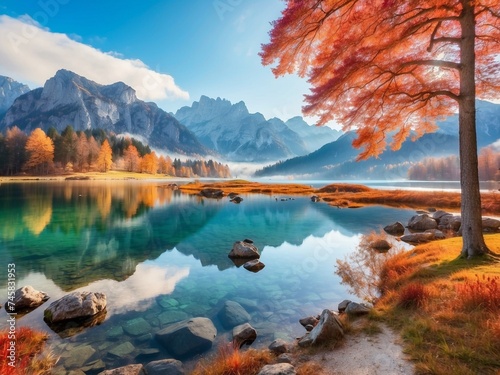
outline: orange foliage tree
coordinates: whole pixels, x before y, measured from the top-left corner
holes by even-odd
[[[138,151],[136,147],[131,144],[125,149],[124,154],[124,156],[123,154],[125,165],[125,169],[130,172],[138,172],[140,169],[140,159],[141,159]]]
[[[42,129],[36,128],[30,135],[26,143],[26,151],[28,155],[28,159],[24,166],[26,170],[34,171],[35,173],[46,174],[53,168],[54,150],[54,146],[53,142],[45,133]]]
[[[499,80],[500,64],[497,57],[500,52],[500,2],[496,0],[305,0],[288,0],[280,19],[274,22],[270,35],[270,43],[263,45],[261,55],[264,66],[276,63],[272,71],[277,76],[296,72],[302,77],[307,76],[312,87],[311,93],[306,97],[305,115],[319,115],[319,125],[335,120],[342,124],[345,131],[356,127],[358,136],[352,145],[363,148],[358,159],[378,156],[388,144],[388,134],[392,135],[390,146],[396,150],[411,133],[416,138],[435,129],[435,120],[451,114],[458,108],[459,118],[463,248],[461,254],[464,258],[490,253],[482,234],[475,120],[475,98],[492,99],[500,89]]]
[[[97,161],[97,163],[98,169],[103,172],[106,172],[110,170],[112,165],[112,150],[109,143],[107,139],[102,143],[98,156]]]

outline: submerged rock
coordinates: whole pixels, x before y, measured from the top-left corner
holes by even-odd
[[[217,333],[217,331],[213,323],[209,318],[198,317],[179,322],[171,325],[157,332],[155,338],[171,353],[177,357],[184,357],[199,353],[210,349]]]
[[[251,318],[249,314],[239,303],[232,301],[225,301],[223,308],[219,311],[218,316],[222,324],[226,329],[230,329],[234,327],[250,321]]]
[[[127,334],[134,336],[139,336],[144,335],[150,332],[151,330],[151,326],[144,318],[140,317],[128,321],[124,324],[123,329]]]

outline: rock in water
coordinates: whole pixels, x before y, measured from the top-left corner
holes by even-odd
[[[28,285],[23,287],[16,290],[14,299],[15,311],[19,312],[20,311],[33,309],[39,306],[49,299],[49,297],[45,292],[35,290],[32,286]],[[5,307],[6,311],[11,312],[15,312],[13,311],[9,311],[9,307],[6,302]]]
[[[233,343],[234,347],[240,348],[244,345],[250,345],[254,342],[257,337],[257,331],[248,323],[244,323],[246,324],[239,325],[233,328]]]
[[[90,317],[95,315],[105,310],[106,308],[106,296],[102,293],[87,292],[84,291],[80,292],[73,292],[50,304],[50,305],[44,312],[44,318],[47,322],[52,323],[68,320]]]
[[[157,332],[155,337],[170,353],[179,358],[199,353],[210,349],[217,333],[217,331],[213,323],[209,318],[198,317],[179,322],[171,325]]]
[[[423,215],[416,215],[411,218],[408,224],[408,228],[413,230],[420,231],[424,231],[430,229],[436,229],[438,225],[436,220],[430,217],[426,214],[421,214]]]
[[[239,258],[256,259],[260,258],[259,251],[253,243],[249,243],[244,241],[238,241],[233,244],[232,249],[228,255],[229,258]]]
[[[400,236],[404,234],[405,229],[403,224],[399,222],[395,222],[395,223],[388,225],[387,226],[383,228],[385,232],[391,235],[396,236]]]
[[[244,263],[243,267],[249,271],[250,271],[255,273],[261,271],[264,267],[265,269],[265,264],[261,262],[257,259],[249,261],[245,263]]]
[[[226,329],[230,329],[234,327],[250,321],[251,318],[249,314],[239,303],[232,301],[225,301],[223,308],[219,311],[218,316],[222,324]]]
[[[185,375],[182,362],[174,359],[165,359],[161,360],[150,362],[144,368],[147,375]]]

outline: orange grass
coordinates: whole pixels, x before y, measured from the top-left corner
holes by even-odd
[[[241,351],[230,344],[225,345],[220,345],[217,357],[210,359],[206,359],[198,363],[191,375],[253,375],[258,374],[262,367],[267,364],[270,363],[272,358],[270,352],[266,350],[258,350],[250,349],[245,351]]]
[[[2,352],[0,366],[0,374],[5,375],[38,375],[49,374],[56,361],[54,357],[50,354],[43,354],[44,346],[48,336],[45,332],[38,332],[26,327],[21,327],[15,331],[15,366],[9,366],[10,359],[9,359],[12,337],[9,337],[9,331],[4,331],[0,332],[0,347]]]
[[[377,314],[400,331],[405,341],[406,350],[415,361],[418,374],[485,374],[497,375],[500,368],[500,319],[498,315],[500,308],[500,264],[497,260],[486,257],[469,260],[459,259],[462,243],[462,238],[452,238],[418,246],[409,252],[399,253],[388,257],[381,271],[380,286],[382,294],[376,305]],[[485,235],[486,244],[494,252],[500,254],[500,234]]]

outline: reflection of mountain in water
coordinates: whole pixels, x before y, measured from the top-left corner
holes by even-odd
[[[221,270],[235,266],[226,256],[235,241],[251,237],[260,250],[267,246],[276,247],[286,242],[297,245],[310,235],[321,237],[333,229],[348,236],[385,225],[396,220],[405,220],[410,213],[394,209],[369,208],[354,210],[339,210],[322,203],[313,203],[306,197],[283,201],[267,196],[246,196],[243,204],[235,205],[224,199],[219,201],[187,196],[152,184],[129,184],[85,183],[0,185],[0,202],[5,209],[0,213],[0,254],[2,258],[15,263],[20,278],[32,271],[42,272],[64,290],[71,290],[101,279],[124,280],[134,273],[138,264],[148,259],[155,259],[167,250],[177,248],[182,254],[194,256],[204,266],[215,265]]]

